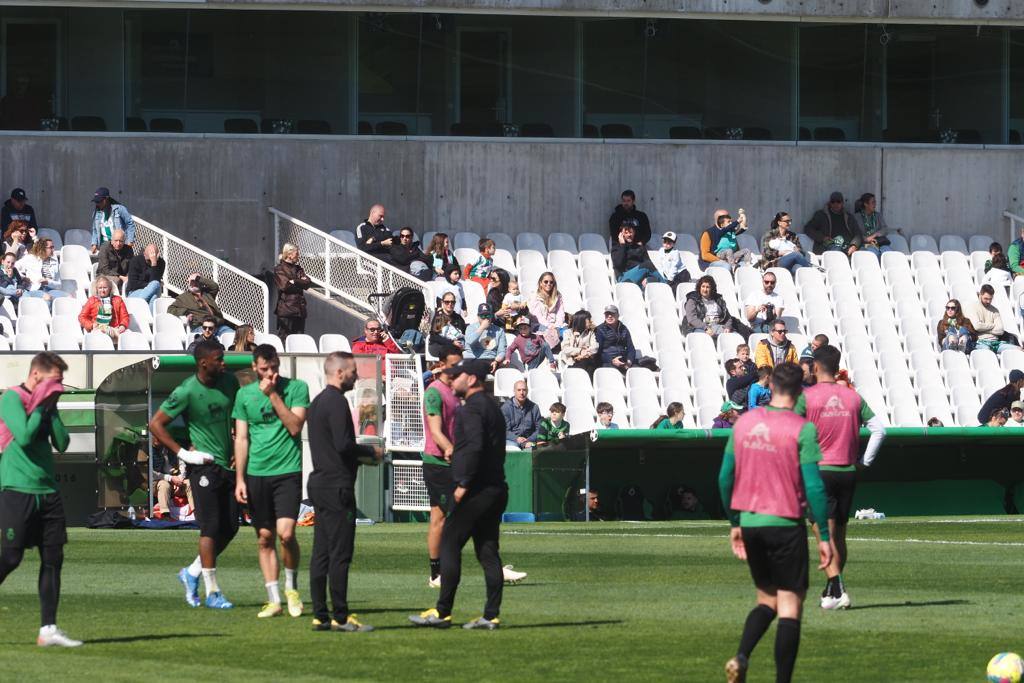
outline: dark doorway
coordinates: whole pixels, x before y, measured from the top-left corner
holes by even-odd
[[[500,124],[508,121],[508,37],[505,31],[478,31],[468,30],[460,33],[459,67],[459,122],[465,128],[477,131],[483,135],[497,135]]]
[[[40,120],[52,116],[54,112],[58,77],[58,25],[54,22],[20,22],[10,21],[4,23],[4,67],[3,80],[5,87],[0,106],[0,127],[7,129],[38,130],[41,126]]]

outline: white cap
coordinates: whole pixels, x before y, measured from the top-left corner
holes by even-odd
[[[670,240],[673,242],[677,241],[676,232],[668,231],[663,234],[663,240]]]

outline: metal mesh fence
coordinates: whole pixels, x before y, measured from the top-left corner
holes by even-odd
[[[422,462],[417,460],[396,460],[391,463],[390,471],[391,475],[392,509],[406,511],[421,511],[425,512],[430,510],[429,497],[423,478]]]
[[[389,451],[422,452],[425,444],[423,409],[423,393],[421,357],[417,355],[402,355],[388,354],[386,358],[386,369],[385,382],[387,401],[386,443]]]
[[[152,243],[157,245],[166,263],[164,283],[167,289],[175,293],[186,291],[189,274],[198,273],[211,279],[219,285],[217,301],[226,319],[236,324],[249,324],[261,332],[269,332],[269,292],[266,284],[239,269],[133,215],[136,226],[136,243],[140,251],[146,245]]]

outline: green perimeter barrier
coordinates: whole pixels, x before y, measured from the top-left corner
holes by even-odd
[[[574,436],[554,445],[538,448],[532,454],[533,510],[540,520],[566,520],[583,512],[578,490],[585,488],[599,492],[601,518],[619,518],[627,507],[642,518],[665,519],[670,514],[666,508],[669,492],[682,485],[693,490],[709,516],[724,518],[716,480],[729,430],[603,430]],[[1021,456],[1024,430],[973,427],[969,428],[890,428],[872,468],[861,470],[854,502],[855,509],[870,507],[889,515],[1014,514],[1024,509],[1024,460]],[[637,490],[631,505],[618,502],[620,492],[628,486]],[[870,432],[861,429],[862,449]],[[642,513],[637,512],[637,498],[642,497]]]

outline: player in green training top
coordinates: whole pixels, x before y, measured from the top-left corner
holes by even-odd
[[[234,605],[221,594],[216,577],[216,559],[238,532],[239,509],[235,497],[235,475],[231,468],[232,439],[231,434],[231,419],[232,407],[239,384],[234,374],[226,372],[223,347],[213,341],[200,341],[193,350],[197,372],[177,387],[158,409],[149,424],[154,439],[178,455],[179,462],[188,464],[188,475],[195,503],[196,516],[200,526],[199,555],[189,566],[179,571],[178,578],[185,586],[187,603],[193,607],[199,607],[198,578],[202,575],[206,591],[206,608],[229,609]],[[173,439],[166,426],[180,415],[187,423],[191,449],[184,448]]]
[[[290,616],[301,617],[303,606],[297,588],[296,577],[299,561],[299,547],[294,533],[302,495],[302,456],[301,433],[310,401],[308,385],[301,380],[279,377],[280,360],[274,346],[262,343],[253,350],[253,368],[259,380],[239,389],[232,413],[235,424],[235,459],[236,475],[235,496],[238,502],[248,505],[258,537],[259,561],[269,599],[257,616],[262,619],[283,614],[278,580],[279,568],[275,544],[275,535],[280,541],[286,578],[285,592]]]
[[[58,354],[44,352],[35,356],[31,363],[28,377],[22,385],[8,389],[0,399],[0,417],[3,423],[3,450],[0,464],[0,584],[19,566],[26,548],[38,546],[40,558],[38,589],[41,609],[41,626],[37,640],[39,646],[77,647],[83,643],[70,638],[56,626],[56,614],[59,601],[63,548],[67,541],[65,516],[61,496],[57,490],[51,446],[63,453],[69,446],[69,437],[57,410],[57,403],[63,390],[63,374],[68,366]]]

